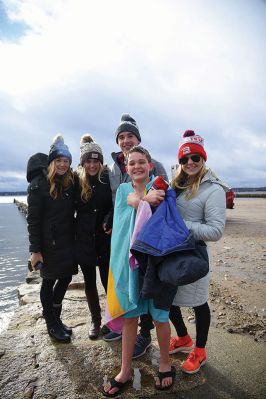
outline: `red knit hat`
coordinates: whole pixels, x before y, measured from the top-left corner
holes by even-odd
[[[192,154],[197,154],[201,156],[206,162],[207,159],[207,155],[204,149],[204,140],[200,135],[196,135],[194,131],[192,130],[186,130],[183,135],[179,143],[178,160],[183,157]]]

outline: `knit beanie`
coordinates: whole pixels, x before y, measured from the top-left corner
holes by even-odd
[[[64,143],[64,139],[62,135],[59,134],[55,136],[51,145],[48,157],[48,165],[55,159],[61,157],[65,157],[69,159],[71,165],[72,159],[72,157],[67,145]]]
[[[140,142],[141,142],[141,138],[138,127],[136,122],[130,115],[125,113],[126,114],[122,114],[119,126],[118,127],[116,130],[116,143],[118,143],[118,137],[120,133],[125,132],[130,132],[136,136],[139,141]]]
[[[86,160],[90,159],[94,159],[100,161],[101,164],[103,164],[103,155],[102,150],[100,146],[94,142],[93,138],[88,134],[86,134],[81,137],[80,144],[80,164],[83,165]]]
[[[183,157],[192,154],[197,154],[201,156],[206,162],[207,159],[207,155],[204,149],[204,140],[200,135],[196,135],[194,131],[192,130],[186,130],[183,135],[179,143],[178,160]]]

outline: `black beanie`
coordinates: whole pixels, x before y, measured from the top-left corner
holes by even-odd
[[[128,114],[122,114],[120,123],[116,131],[116,143],[118,143],[118,135],[123,132],[130,132],[136,136],[139,141],[140,142],[141,142],[141,138],[137,124],[135,120]]]

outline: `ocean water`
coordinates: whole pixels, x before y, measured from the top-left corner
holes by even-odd
[[[6,328],[13,314],[15,309],[18,304],[17,289],[20,284],[24,282],[27,274],[27,261],[29,256],[28,247],[28,240],[27,227],[25,215],[21,213],[13,202],[14,197],[10,197],[0,196],[0,332]],[[26,203],[26,197],[19,196],[15,198]]]

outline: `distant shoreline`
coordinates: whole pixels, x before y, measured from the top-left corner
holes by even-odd
[[[232,189],[235,193],[235,198],[266,198],[266,191],[260,191],[262,190],[255,191],[251,190],[253,191],[246,190],[246,192],[242,189]],[[12,197],[26,196],[27,194],[27,192],[23,192],[0,192],[0,197]],[[240,190],[242,191],[237,191]]]
[[[265,193],[257,192],[247,193],[235,192],[235,198],[266,198],[266,193],[264,192]]]
[[[0,192],[0,196],[23,196],[27,195],[27,191],[18,191],[14,192]]]

